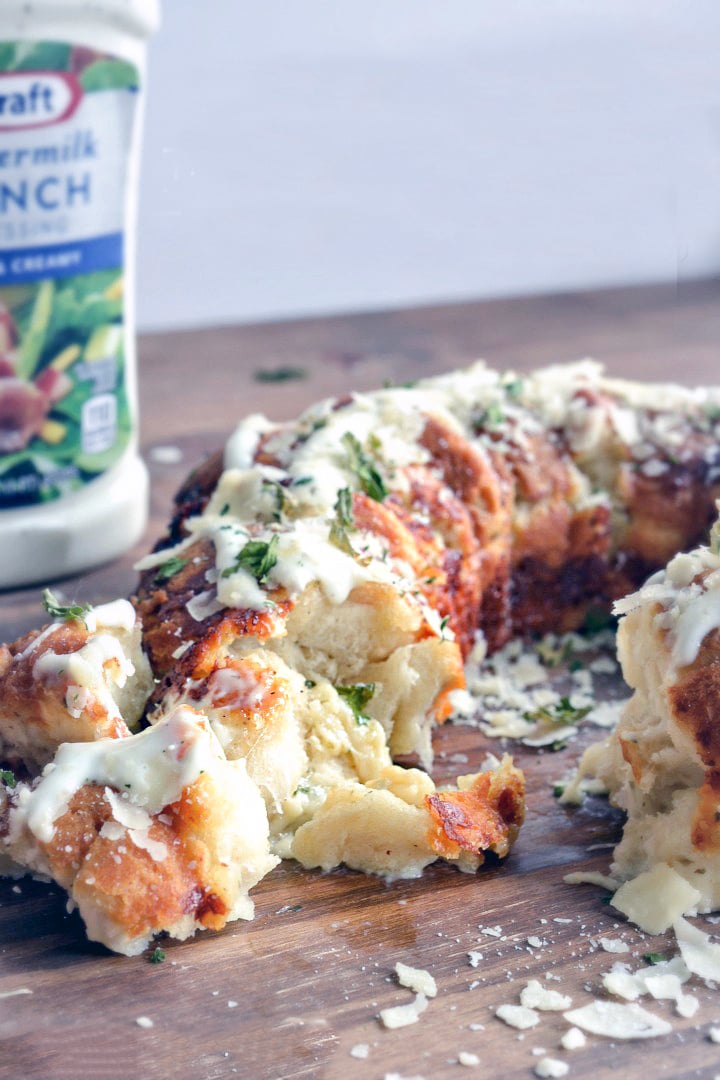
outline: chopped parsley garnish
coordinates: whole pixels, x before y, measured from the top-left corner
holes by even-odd
[[[304,684],[307,689],[311,689],[315,688],[316,684],[316,682],[310,679],[305,679],[305,680]]]
[[[338,490],[337,500],[334,507],[338,524],[345,528],[352,528],[354,525],[354,521],[352,505],[352,495],[348,487]]]
[[[225,503],[219,512],[219,516],[224,516],[228,513],[230,509],[230,505],[229,503]]]
[[[534,711],[524,713],[524,718],[529,721],[548,723],[554,725],[571,725],[580,721],[592,711],[592,706],[577,707],[572,705],[569,697],[564,696],[556,703],[541,707]]]
[[[352,494],[349,488],[344,488],[339,490],[334,508],[336,516],[331,525],[329,537],[330,543],[346,554],[354,557],[356,555],[346,531],[354,527],[354,520],[352,506]]]
[[[289,509],[294,504],[292,498],[284,486],[277,481],[264,479],[262,482],[263,489],[273,497],[275,504],[274,512],[273,516],[275,521],[280,521],[283,513]]]
[[[364,451],[356,437],[350,431],[343,434],[341,440],[347,451],[349,468],[357,478],[362,491],[375,501],[382,502],[388,494],[386,486],[371,457]]]
[[[666,956],[660,953],[650,952],[652,953],[644,954],[643,958],[646,963],[653,966],[665,962],[667,958]]]
[[[10,788],[16,787],[17,783],[17,779],[12,771],[8,769],[2,769],[0,772],[0,781]]]
[[[522,394],[524,382],[521,378],[511,378],[503,383],[504,388],[509,397],[515,400],[519,399]]]
[[[88,604],[79,604],[63,605],[56,599],[51,590],[46,588],[42,594],[42,603],[46,612],[56,619],[71,620],[77,619],[82,620],[85,614],[92,610],[92,605]]]
[[[244,570],[252,575],[259,584],[264,584],[267,580],[269,574],[277,562],[278,535],[274,535],[269,542],[254,540],[248,541],[238,554],[234,565],[223,570],[221,576],[228,577],[240,570]]]
[[[351,710],[358,724],[364,726],[368,723],[370,718],[363,711],[375,693],[375,683],[360,683],[355,685],[335,686],[338,695],[344,700]]]
[[[505,415],[502,406],[498,403],[491,403],[486,409],[481,412],[474,418],[473,427],[478,430],[484,427],[496,427],[501,425],[505,419]]]
[[[160,948],[155,948],[149,955],[149,962],[153,964],[160,964],[166,960],[166,955],[165,951]]]
[[[557,783],[553,785],[553,796],[556,798],[560,798],[564,793],[566,785],[563,783]]]
[[[306,476],[298,478],[292,481],[293,486],[301,486],[306,485],[312,482],[313,478],[310,476]]]
[[[277,383],[298,380],[304,380],[307,376],[307,371],[303,368],[292,366],[277,366],[279,367],[259,369],[255,371],[254,376],[255,380],[264,383]]]
[[[158,582],[170,579],[182,570],[187,564],[189,560],[174,556],[171,557],[159,567],[154,580]]]

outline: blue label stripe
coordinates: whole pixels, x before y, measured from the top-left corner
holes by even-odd
[[[0,250],[0,286],[19,284],[46,278],[62,278],[122,266],[124,249],[122,231],[86,240],[57,245],[49,245],[16,249]]]

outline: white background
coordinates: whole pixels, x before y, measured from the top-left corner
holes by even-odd
[[[720,272],[720,0],[312,0],[165,0],[164,27],[152,44],[140,223],[139,318],[144,328],[208,324],[412,303],[692,277]]]

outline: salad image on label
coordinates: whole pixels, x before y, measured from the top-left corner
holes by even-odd
[[[0,499],[5,506],[50,499],[81,486],[87,479],[108,468],[127,445],[131,435],[132,423],[123,379],[124,361],[122,311],[123,278],[119,271],[103,271],[55,282],[47,279],[38,284],[0,290]]]

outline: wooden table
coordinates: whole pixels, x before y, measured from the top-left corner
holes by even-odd
[[[720,1048],[707,1041],[707,1027],[720,1021],[720,996],[699,987],[702,1006],[694,1021],[674,1019],[674,1034],[648,1043],[614,1044],[589,1037],[586,1049],[558,1052],[558,1037],[567,1026],[560,1014],[547,1013],[540,1028],[520,1034],[492,1017],[499,1003],[516,1000],[527,978],[556,974],[562,982],[547,981],[582,1004],[617,957],[592,947],[593,936],[625,937],[636,957],[668,946],[615,922],[600,890],[563,884],[567,869],[606,869],[609,853],[587,848],[617,839],[619,822],[600,799],[580,809],[564,808],[552,797],[551,780],[563,774],[599,729],[593,729],[558,754],[514,748],[529,777],[529,818],[510,860],[469,877],[446,867],[430,868],[421,880],[390,885],[344,870],[323,876],[285,864],[255,889],[256,920],[181,945],[168,943],[165,964],[116,957],[86,942],[77,916],[67,916],[61,890],[27,880],[0,883],[0,994],[25,987],[34,993],[0,999],[0,1076],[36,1080],[91,1078],[220,1078],[452,1076],[464,1071],[456,1060],[461,1050],[479,1055],[478,1076],[532,1076],[538,1046],[570,1063],[570,1076],[650,1075],[711,1077],[720,1071]],[[148,336],[141,341],[142,439],[153,477],[152,520],[143,543],[121,561],[62,584],[65,593],[93,602],[130,592],[134,584],[133,562],[162,531],[173,490],[188,467],[222,442],[238,417],[253,410],[287,418],[318,397],[455,368],[481,355],[497,366],[521,369],[593,355],[619,375],[693,382],[717,380],[720,333],[720,284],[706,281],[676,289],[656,287],[439,307],[397,312]],[[385,1031],[376,1020],[379,1009],[411,1000],[391,975],[398,960],[433,972],[440,992],[416,1026]],[[475,730],[448,725],[436,736],[437,778],[477,768],[489,745]],[[0,632],[8,641],[42,619],[37,588],[0,595]],[[304,369],[305,379],[284,382],[258,382],[256,372],[288,366]],[[160,445],[180,447],[184,461],[169,466],[152,459],[152,449]],[[480,927],[502,926],[502,940],[481,934]],[[366,1060],[349,1055],[358,1044],[369,1044]],[[471,949],[485,956],[476,969],[467,962]],[[656,1013],[671,1016],[668,1003],[650,1003]],[[540,950],[526,944],[534,934],[547,942]],[[461,767],[448,760],[459,753],[469,758]],[[142,1015],[154,1021],[151,1029],[136,1025]]]

